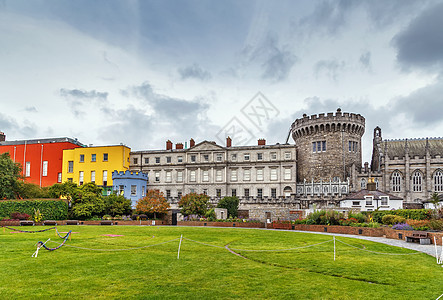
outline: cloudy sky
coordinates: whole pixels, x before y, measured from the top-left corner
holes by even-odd
[[[374,126],[381,126],[383,139],[443,136],[443,1],[374,0],[360,1],[176,1],[48,0],[42,1],[0,0],[0,130],[6,133],[8,140],[65,136],[77,138],[84,144],[104,145],[124,143],[134,150],[163,149],[167,139],[176,142],[213,140],[220,144],[229,133],[234,145],[255,144],[258,138],[266,138],[268,143],[284,143],[291,123],[305,113],[312,114],[335,111],[339,107],[346,112],[361,113],[366,119],[366,132],[364,138],[364,160],[370,160],[372,133]]]

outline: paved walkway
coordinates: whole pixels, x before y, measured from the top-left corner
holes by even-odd
[[[434,244],[428,245],[421,245],[418,243],[409,243],[403,240],[392,239],[381,237],[374,237],[358,235],[345,234],[331,233],[317,232],[307,231],[291,230],[289,231],[308,233],[328,235],[333,236],[337,236],[353,238],[366,240],[385,244],[393,246],[405,248],[425,253],[434,257],[436,257],[435,248]],[[441,252],[441,245],[438,249],[439,256]]]

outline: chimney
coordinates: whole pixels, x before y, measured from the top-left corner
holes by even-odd
[[[232,143],[232,139],[228,136],[226,139],[226,147],[231,147]]]
[[[367,173],[368,173],[368,169],[370,169],[368,167],[369,163],[367,162],[365,162],[364,165],[364,172]]]
[[[376,189],[376,184],[374,180],[374,178],[369,178],[368,181],[367,186],[367,190],[370,191],[375,191]]]
[[[172,150],[173,146],[172,142],[169,140],[167,140],[166,143],[166,150]]]
[[[183,149],[183,143],[177,143],[176,145],[176,149]]]
[[[7,140],[6,139],[6,135],[2,132],[0,132],[0,142]]]
[[[258,141],[258,145],[261,146],[267,145],[266,144],[266,140],[264,139],[259,139]]]
[[[194,145],[195,147],[195,142],[193,138],[191,138],[190,141],[190,147],[191,149]]]

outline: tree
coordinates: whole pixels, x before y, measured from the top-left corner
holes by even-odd
[[[440,217],[439,215],[439,211],[440,201],[443,201],[440,198],[439,194],[436,192],[434,192],[431,196],[430,200],[428,201],[431,202],[434,206],[434,218],[438,219]]]
[[[97,187],[95,183],[87,183],[73,190],[73,194],[70,195],[72,200],[72,205],[71,212],[74,217],[81,219],[85,219],[89,218],[93,216],[101,216],[104,210],[105,206],[103,198],[101,194],[103,190],[99,187]]]
[[[19,189],[19,179],[21,179],[21,165],[12,161],[8,152],[6,153],[0,154],[0,199],[12,199],[17,198]]]
[[[228,215],[232,218],[236,218],[238,215],[239,199],[235,196],[231,197],[225,197],[220,200],[217,206],[219,208],[223,208],[227,209],[227,211]]]
[[[106,214],[113,216],[126,214],[130,214],[132,212],[131,201],[131,200],[125,198],[121,195],[112,194],[104,198],[105,211],[105,215]]]
[[[145,197],[139,200],[136,205],[136,210],[140,213],[150,214],[154,214],[154,219],[156,218],[156,214],[162,214],[166,213],[170,206],[163,194],[163,193],[158,190],[148,190]]]
[[[209,198],[207,195],[201,194],[191,193],[182,197],[178,204],[181,209],[181,213],[186,216],[190,215],[195,214],[195,215],[204,216],[207,211],[209,207]]]

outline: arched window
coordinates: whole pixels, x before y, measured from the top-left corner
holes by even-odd
[[[336,194],[338,193],[338,187],[337,186],[333,186],[333,193]]]
[[[362,178],[361,181],[361,189],[366,189],[366,179]]]
[[[422,176],[421,172],[417,171],[414,171],[412,175],[412,188],[413,192],[421,192],[422,190]]]
[[[379,181],[376,177],[374,180],[376,184],[376,188],[378,191],[379,187]]]
[[[434,191],[437,192],[443,192],[443,174],[442,170],[437,170],[434,174],[433,178],[434,186]]]
[[[392,191],[395,192],[400,192],[401,190],[401,176],[399,172],[397,171],[395,171],[392,175],[391,179],[392,185]]]

